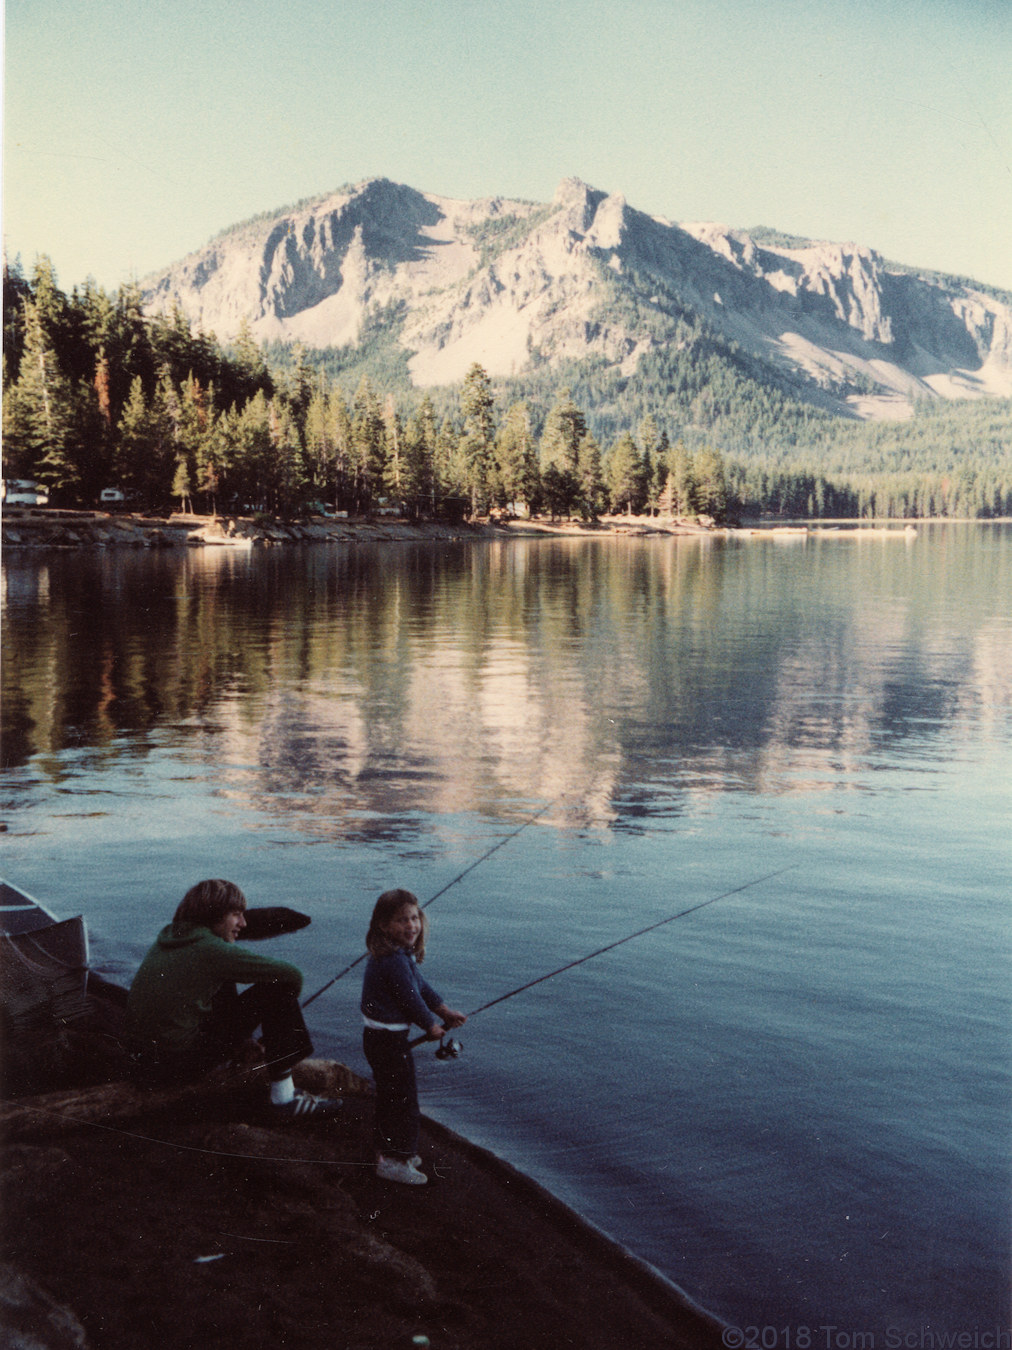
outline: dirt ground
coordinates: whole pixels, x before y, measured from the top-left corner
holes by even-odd
[[[337,1119],[279,1123],[267,1117],[263,1087],[249,1078],[162,1099],[121,1083],[15,1099],[4,1107],[3,1247],[0,1274],[0,1343],[9,1350],[87,1348],[94,1350],[261,1350],[387,1350],[428,1345],[434,1350],[620,1350],[716,1350],[722,1328],[651,1271],[602,1237],[528,1178],[432,1121],[423,1122],[424,1189],[377,1180],[370,1159],[370,1087],[341,1066],[310,1060],[296,1074],[311,1090],[340,1091],[346,1103]]]

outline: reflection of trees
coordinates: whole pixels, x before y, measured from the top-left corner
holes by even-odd
[[[688,540],[555,540],[450,546],[411,544],[248,554],[64,555],[8,568],[3,683],[6,763],[17,767],[36,754],[41,771],[59,775],[59,751],[88,746],[101,757],[143,754],[156,737],[178,736],[207,758],[219,789],[315,832],[376,831],[377,818],[403,833],[415,811],[529,811],[532,802],[566,798],[569,820],[677,810],[684,795],[715,788],[825,783],[832,768],[857,764],[883,743],[974,706],[978,683],[1008,699],[1009,670],[977,638],[973,611],[997,582],[998,557],[976,573],[968,605],[964,558],[949,554],[942,574],[928,568],[929,550],[897,544],[815,544],[786,552],[765,545]]]

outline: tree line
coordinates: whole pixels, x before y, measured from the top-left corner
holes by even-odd
[[[40,258],[30,279],[5,266],[3,283],[5,476],[37,480],[49,489],[52,504],[94,506],[103,488],[115,486],[137,510],[181,509],[294,516],[321,505],[355,515],[390,506],[410,517],[471,517],[515,511],[592,519],[605,512],[709,516],[720,522],[737,516],[1012,515],[1007,405],[997,410],[991,443],[939,466],[922,450],[896,455],[884,441],[878,448],[881,473],[855,453],[837,419],[788,407],[782,394],[731,372],[726,354],[700,339],[679,355],[655,357],[643,380],[626,382],[587,363],[564,372],[562,389],[545,374],[495,384],[477,362],[458,387],[417,394],[396,377],[380,385],[360,359],[353,379],[300,347],[267,356],[245,324],[227,349],[209,334],[194,333],[181,310],[148,319],[136,284],[110,295],[89,282],[65,296],[47,258]],[[791,438],[734,434],[760,406]],[[651,387],[663,393],[653,407],[647,401]]]

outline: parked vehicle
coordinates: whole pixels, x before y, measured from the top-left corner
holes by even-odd
[[[9,479],[3,479],[1,492],[3,504],[10,505],[45,506],[49,504],[49,496],[48,489],[33,480]]]

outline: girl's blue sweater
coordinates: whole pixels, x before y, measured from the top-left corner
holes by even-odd
[[[423,978],[413,955],[402,949],[383,956],[370,955],[364,974],[361,1004],[362,1013],[373,1021],[387,1024],[414,1023],[427,1031],[440,1020],[433,1012],[444,1003],[442,998]]]

